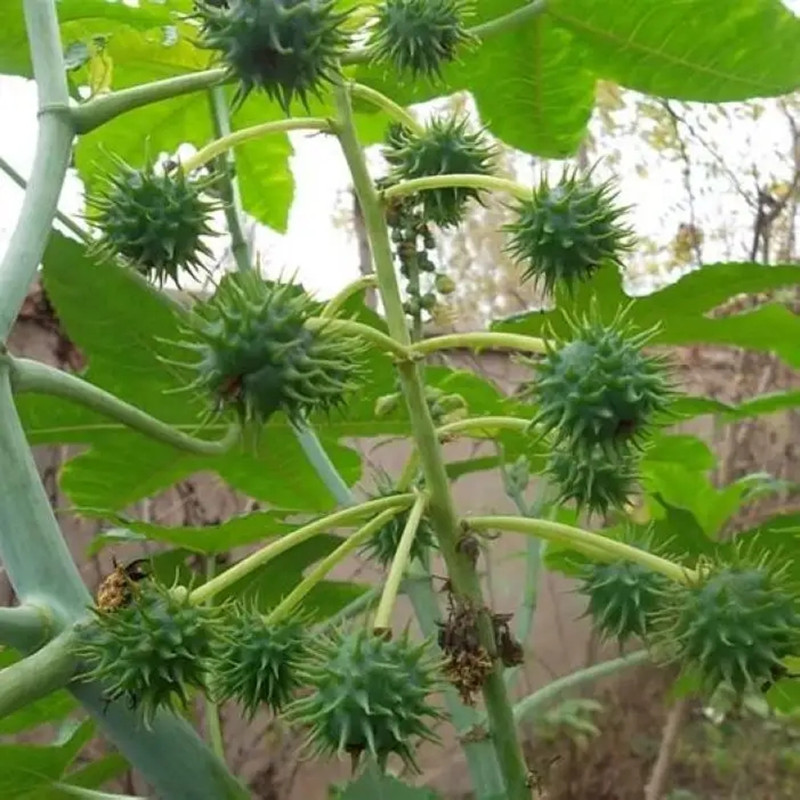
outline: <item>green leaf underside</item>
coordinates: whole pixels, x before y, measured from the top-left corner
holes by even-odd
[[[800,86],[800,52],[796,45],[800,35],[800,21],[778,0],[743,0],[722,4],[717,0],[612,0],[603,4],[591,0],[548,0],[548,14],[573,33],[577,47],[600,76],[645,93],[690,101],[720,102],[786,94]]]

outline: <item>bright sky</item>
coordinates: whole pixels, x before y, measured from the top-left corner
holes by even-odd
[[[355,242],[332,224],[331,215],[339,191],[348,186],[348,172],[335,142],[319,137],[311,138],[293,135],[295,150],[292,165],[296,180],[295,200],[286,237],[262,229],[258,238],[262,266],[269,275],[297,271],[299,281],[322,296],[328,296],[359,275]],[[680,170],[673,162],[655,159],[637,135],[626,134],[609,143],[623,153],[613,170],[621,182],[623,200],[636,206],[633,222],[638,233],[662,244],[672,238],[680,221],[686,222]],[[786,123],[773,107],[757,120],[720,121],[709,134],[715,149],[727,160],[759,161],[764,174],[781,173],[781,158],[786,152]],[[0,107],[14,110],[14,124],[0,125],[0,154],[25,176],[30,172],[35,146],[35,86],[19,78],[0,78]],[[0,250],[2,254],[16,218],[22,193],[0,172]],[[723,183],[718,190],[706,191],[700,201],[699,216],[746,214]],[[82,211],[81,183],[73,174],[69,176],[61,201],[61,210],[74,217]],[[706,261],[729,257],[744,258],[744,253],[722,252],[706,252]],[[785,0],[787,7],[800,14],[800,0]],[[647,163],[647,176],[637,173],[636,165],[643,161]],[[752,224],[745,216],[742,224]]]

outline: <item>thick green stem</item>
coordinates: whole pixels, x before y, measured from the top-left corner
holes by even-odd
[[[207,441],[193,437],[162,422],[100,388],[78,377],[42,363],[26,359],[0,357],[0,361],[7,360],[11,369],[11,381],[14,393],[37,392],[73,401],[115,420],[153,439],[186,452],[199,455],[221,455],[228,451],[240,438],[239,426],[232,426],[227,435],[219,441]]]
[[[449,488],[449,483],[433,420],[425,398],[424,386],[416,363],[400,362],[398,369],[430,498],[430,515],[452,587],[456,597],[470,600],[477,609],[484,606],[479,582],[469,556],[458,548],[459,525]],[[379,198],[372,180],[355,130],[351,101],[346,85],[337,86],[338,134],[363,214],[390,334],[405,349],[411,343],[394,264],[389,236]],[[493,741],[504,778],[508,800],[527,800],[530,796],[526,768],[514,727],[511,707],[502,677],[502,666],[498,659],[494,670],[487,678],[483,688]],[[490,652],[495,652],[493,632],[487,613],[479,616],[480,639]]]
[[[401,509],[390,509],[382,513],[353,533],[349,535],[345,541],[317,565],[267,616],[267,624],[273,624],[289,616],[313,588],[321,582],[335,566],[339,564],[351,553],[363,544],[394,517]]]
[[[57,209],[54,216],[62,225],[78,237],[82,242],[89,242],[89,237],[88,233],[69,217]],[[15,183],[23,190],[27,190],[27,181],[4,159],[0,156],[0,169]]]
[[[82,617],[91,599],[72,560],[41,482],[14,405],[7,365],[0,363],[0,462],[3,474],[0,484],[0,559],[21,603],[41,604],[52,608],[58,622],[63,623]]]
[[[27,605],[9,608],[0,608],[0,645],[10,646],[23,652],[30,652],[36,649],[49,639],[54,634],[54,621],[49,610],[41,606]]]
[[[373,500],[335,512],[312,522],[282,537],[242,560],[214,578],[190,593],[193,603],[200,604],[232,585],[279,555],[320,533],[328,531],[335,527],[348,524],[363,516],[395,508],[401,509],[412,504],[415,498],[413,494],[404,494]]]
[[[409,349],[381,331],[368,325],[349,320],[337,319],[326,317],[311,317],[306,322],[306,327],[310,330],[321,330],[332,331],[356,336],[403,360],[409,360]]]
[[[687,583],[694,578],[694,571],[656,555],[605,536],[553,521],[510,516],[465,517],[464,524],[471,530],[508,530],[538,537],[547,541],[554,541],[569,545],[591,557],[601,555],[608,559],[620,559],[634,562],[646,568],[662,574],[679,583]]]
[[[235,158],[232,148],[219,155],[218,164],[219,185],[222,191],[224,203],[224,212],[231,241],[231,250],[240,273],[248,271],[252,268],[251,254],[243,231],[242,218],[242,205],[238,182],[235,176]],[[221,140],[232,135],[230,115],[224,89],[220,86],[214,86],[209,91],[212,121],[217,140]]]
[[[76,636],[74,629],[67,629],[40,649],[0,671],[0,719],[66,686],[74,676],[77,666],[77,660],[73,652]]]
[[[201,149],[182,164],[183,171],[187,173],[195,170],[240,144],[274,133],[287,133],[291,131],[305,130],[330,131],[330,122],[323,118],[289,118],[260,124],[232,132],[217,139]]]
[[[418,193],[422,191],[444,188],[469,188],[509,194],[521,200],[528,200],[531,195],[531,189],[508,179],[485,175],[467,174],[447,174],[417,178],[399,182],[383,190],[380,194],[381,199],[385,201],[395,198]]]
[[[417,355],[425,355],[444,349],[454,349],[458,348],[480,350],[488,349],[501,350],[513,350],[539,354],[543,354],[547,352],[545,340],[518,334],[483,332],[473,332],[471,333],[451,334],[434,337],[414,344],[410,349],[411,353]]]
[[[391,631],[391,616],[398,594],[401,582],[410,558],[411,549],[428,500],[427,495],[419,494],[408,516],[386,580],[381,598],[372,627],[377,632]]]
[[[349,284],[332,298],[328,302],[321,313],[321,318],[328,318],[335,317],[346,302],[354,295],[369,288],[373,288],[377,286],[377,282],[374,276],[364,276]]]
[[[652,658],[649,651],[641,650],[619,658],[603,662],[575,672],[553,681],[543,687],[517,703],[514,708],[514,718],[518,724],[535,718],[547,706],[565,692],[614,674],[624,669],[645,663]]]
[[[58,25],[54,9],[54,0],[25,0],[23,5],[39,99],[39,127],[33,167],[18,219],[0,267],[0,342],[5,341],[15,321],[44,252],[52,226],[59,197],[68,166],[74,135]]]
[[[380,92],[362,84],[351,83],[350,90],[352,97],[366,101],[386,112],[390,116],[413,132],[419,134],[424,133],[424,126],[417,121],[407,110]]]

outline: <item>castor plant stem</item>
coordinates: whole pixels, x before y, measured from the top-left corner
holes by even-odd
[[[62,186],[68,167],[75,132],[70,114],[69,98],[58,26],[52,0],[26,0],[23,5],[26,24],[29,32],[29,45],[38,94],[38,134],[33,165],[17,222],[0,265],[0,342],[5,342],[20,310],[44,252],[52,226]]]
[[[194,603],[199,604],[228,588],[258,568],[264,565],[279,555],[321,533],[329,531],[333,528],[351,523],[363,516],[395,508],[401,510],[411,505],[416,497],[410,493],[371,500],[358,505],[349,507],[318,519],[287,534],[240,561],[190,593],[190,598]]]
[[[54,629],[52,614],[46,606],[28,605],[7,608],[0,608],[0,645],[10,646],[24,652],[32,651],[46,642],[52,636]]]
[[[409,349],[412,354],[419,356],[426,355],[444,349],[461,349],[483,350],[487,349],[506,350],[542,354],[546,352],[546,345],[544,340],[519,334],[484,332],[469,332],[471,333],[449,334],[435,337],[421,341],[412,345]]]
[[[72,401],[106,416],[157,441],[188,453],[200,455],[220,455],[226,453],[239,441],[240,431],[238,425],[232,425],[222,440],[208,441],[191,436],[160,421],[102,389],[83,380],[79,377],[33,360],[0,356],[0,362],[5,361],[10,366],[11,382],[15,395],[30,392],[45,394]]]
[[[325,578],[332,569],[340,563],[351,553],[358,548],[400,512],[401,508],[393,508],[383,512],[367,523],[355,532],[349,535],[344,542],[325,558],[321,560],[313,570],[299,583],[292,590],[265,618],[268,625],[276,624],[290,615],[311,590]]]
[[[514,717],[518,724],[535,721],[536,717],[542,713],[545,708],[564,693],[614,674],[624,669],[640,665],[646,663],[652,659],[652,653],[648,650],[640,650],[618,658],[604,661],[586,668],[576,671],[551,682],[519,701],[514,707]]]
[[[418,364],[403,360],[397,367],[411,422],[414,437],[430,498],[429,511],[454,595],[480,609],[484,606],[479,580],[469,556],[458,548],[459,527],[440,446],[427,402]],[[335,88],[337,116],[336,129],[362,211],[390,335],[405,349],[411,344],[383,209],[376,188],[369,173],[363,151],[356,132],[351,100],[346,83],[340,82]],[[511,706],[502,677],[503,668],[498,659],[482,688],[490,722],[490,731],[502,773],[508,800],[528,800],[531,795],[526,767],[514,726]],[[489,652],[496,652],[492,626],[487,614],[481,613],[478,619],[479,639]]]
[[[549,520],[524,518],[515,516],[486,516],[484,517],[468,517],[463,520],[464,526],[473,531],[501,530],[512,531],[541,538],[545,540],[566,544],[592,557],[604,556],[605,560],[627,560],[659,573],[676,582],[685,584],[697,579],[695,571],[664,558],[616,540],[571,526]]]
[[[354,498],[346,482],[336,468],[321,443],[313,427],[305,423],[301,425],[293,425],[293,431],[307,459],[336,502],[342,506],[349,506],[354,504]]]
[[[269,134],[306,130],[313,131],[330,131],[329,121],[323,118],[291,118],[267,122],[238,130],[222,136],[202,148],[180,165],[184,173],[190,173],[237,146]]]
[[[239,271],[243,272],[252,269],[252,255],[243,231],[243,220],[241,196],[238,181],[235,177],[235,157],[232,149],[228,149],[219,155],[218,183],[221,188],[224,202],[223,209],[231,242],[231,251]],[[215,138],[219,141],[232,135],[231,120],[226,96],[222,86],[214,86],[209,91],[210,108]]]
[[[305,326],[310,330],[320,330],[333,331],[356,336],[379,347],[379,348],[401,360],[408,360],[410,356],[410,349],[376,328],[355,321],[322,317],[312,317],[306,321]]]
[[[423,134],[424,126],[415,119],[407,110],[380,92],[367,86],[355,82],[350,84],[350,93],[353,98],[363,100],[386,112],[392,118],[416,134]]]
[[[24,658],[0,670],[0,720],[21,708],[40,699],[65,686],[72,680],[77,668],[77,658],[74,654],[74,648],[77,635],[75,629],[68,628],[38,650]]]
[[[401,181],[381,191],[380,196],[383,201],[414,194],[427,190],[446,188],[467,188],[509,194],[521,200],[529,199],[531,195],[531,189],[514,181],[489,175],[471,174],[448,174],[422,177]]]
[[[353,296],[367,289],[377,287],[377,280],[373,275],[364,276],[349,284],[332,298],[327,303],[320,314],[321,318],[330,318],[335,317],[345,303]]]
[[[428,500],[426,493],[419,493],[408,516],[385,582],[383,591],[373,624],[373,628],[376,633],[383,633],[391,630],[391,617],[398,594],[399,588],[408,564],[413,543]]]

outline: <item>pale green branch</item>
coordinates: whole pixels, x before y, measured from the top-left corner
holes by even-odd
[[[0,719],[66,686],[72,680],[77,668],[77,659],[73,652],[77,635],[75,629],[68,629],[38,650],[0,671]]]
[[[648,650],[641,650],[619,658],[603,662],[570,674],[549,683],[516,704],[514,708],[514,720],[519,724],[533,719],[562,694],[576,688],[614,674],[624,669],[645,663],[653,658]]]
[[[687,583],[695,577],[695,571],[649,552],[608,537],[561,523],[548,520],[508,516],[487,516],[485,517],[466,517],[463,522],[472,531],[507,530],[538,537],[547,541],[553,541],[569,545],[590,557],[630,561],[661,574],[678,583]]]
[[[394,508],[402,509],[414,501],[414,494],[405,494],[376,499],[332,513],[305,525],[283,536],[235,564],[225,571],[196,589],[190,595],[192,602],[200,604],[236,583],[256,569],[264,565],[283,553],[317,535],[343,525],[350,524],[360,517]]]
[[[225,454],[239,440],[240,434],[238,426],[232,426],[224,438],[217,441],[207,441],[190,436],[152,417],[106,391],[71,374],[42,363],[26,359],[6,357],[10,365],[12,386],[15,393],[35,392],[70,400],[115,420],[134,430],[162,443],[193,454],[210,456]]]

